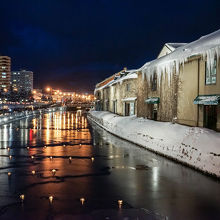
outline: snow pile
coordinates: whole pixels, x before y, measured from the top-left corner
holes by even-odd
[[[197,40],[187,44],[180,47],[179,47],[171,53],[162,57],[147,63],[141,68],[144,77],[145,74],[148,79],[155,73],[157,73],[158,77],[159,80],[162,74],[167,74],[168,76],[168,80],[170,80],[174,71],[177,74],[179,74],[180,66],[184,64],[188,59],[189,58],[193,56],[200,55],[203,59],[207,61],[207,67],[210,69],[214,62],[215,57],[219,60],[220,52],[220,30],[217,31],[212,33],[208,35],[204,36]]]
[[[207,173],[220,177],[220,133],[208,129],[195,127],[190,127],[177,124],[173,124],[168,122],[159,122],[141,118],[134,116],[122,117],[108,112],[98,111],[90,111],[87,118],[95,122],[108,131],[115,135],[153,151],[188,165]]]

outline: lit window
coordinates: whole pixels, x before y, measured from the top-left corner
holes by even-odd
[[[6,67],[4,66],[2,66],[2,69],[6,69]]]
[[[2,72],[2,75],[6,75],[6,73],[4,72]]]
[[[6,76],[2,76],[2,78],[6,78]]]
[[[217,64],[217,60],[215,57],[214,61],[210,67],[207,66],[207,62],[206,65],[206,85],[216,84],[216,80]]]
[[[6,85],[2,85],[2,87],[6,87]]]

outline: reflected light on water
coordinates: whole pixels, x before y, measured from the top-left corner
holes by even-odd
[[[153,167],[152,172],[152,185],[155,190],[159,189],[158,188],[158,186],[159,182],[158,184],[159,178],[159,167]]]

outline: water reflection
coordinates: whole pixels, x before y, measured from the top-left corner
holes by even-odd
[[[55,216],[70,215],[90,212],[91,210],[113,208],[118,211],[119,201],[123,201],[122,209],[131,207],[148,209],[168,216],[172,219],[181,214],[185,219],[195,219],[195,217],[204,217],[204,210],[199,208],[204,206],[215,215],[219,215],[220,206],[219,187],[218,183],[190,169],[181,166],[113,136],[99,128],[89,129],[86,115],[81,111],[75,112],[51,112],[35,118],[28,118],[0,127],[0,197],[0,219],[34,219],[51,219]],[[22,210],[20,204],[20,195],[25,195]],[[6,212],[1,213],[3,205],[7,206]],[[6,148],[10,146],[10,152]],[[12,159],[8,159],[11,153]],[[82,206],[82,198],[85,199]]]
[[[95,148],[96,154],[104,154],[107,150],[108,160],[108,166],[112,168],[112,173],[110,182],[125,200],[134,207],[141,207],[161,213],[169,217],[169,219],[211,219],[218,219],[220,216],[220,183],[191,169],[178,164],[164,158],[120,139],[114,136],[95,125],[94,126],[93,135],[94,139],[92,144],[97,147]],[[206,207],[205,209],[201,209],[201,207]]]

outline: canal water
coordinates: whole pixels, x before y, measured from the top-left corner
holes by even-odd
[[[75,112],[61,112],[47,113],[35,118],[31,117],[5,125],[0,127],[0,219],[9,220],[23,219],[27,220],[38,219],[146,219],[164,219],[166,215],[170,219],[220,219],[220,182],[214,179],[134,145],[120,139],[108,133],[95,125],[89,126],[86,116],[81,111]]]

